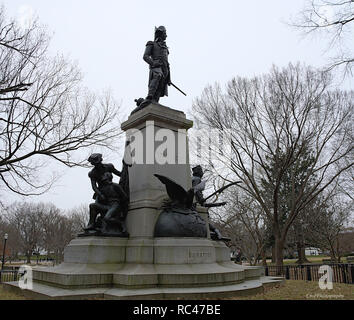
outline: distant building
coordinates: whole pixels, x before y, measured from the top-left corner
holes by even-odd
[[[305,248],[305,255],[308,256],[316,256],[321,254],[321,250],[319,248],[311,247],[307,247],[309,248]]]
[[[36,254],[43,255],[48,255],[48,251],[46,250],[42,249],[38,251],[35,251],[31,254],[34,255],[38,255]],[[50,251],[49,254],[53,254],[54,252],[55,251]]]

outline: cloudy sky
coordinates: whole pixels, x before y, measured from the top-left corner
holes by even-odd
[[[78,62],[85,76],[85,85],[94,90],[111,89],[127,115],[134,107],[134,98],[147,96],[148,65],[142,60],[146,42],[153,39],[154,26],[166,25],[168,35],[167,42],[170,49],[170,58],[172,81],[188,94],[186,98],[171,87],[169,97],[160,99],[161,103],[188,113],[194,98],[199,95],[205,86],[216,81],[224,84],[234,76],[245,76],[250,77],[268,72],[272,65],[284,66],[291,62],[302,62],[319,67],[327,63],[326,49],[327,45],[323,38],[303,38],[299,32],[286,24],[304,7],[304,0],[244,0],[160,0],[156,1],[136,0],[89,0],[30,0],[26,1],[13,0],[3,2],[8,16],[16,17],[21,21],[30,14],[36,15],[47,28],[52,37],[50,50],[52,54],[61,53]],[[60,208],[67,209],[91,201],[92,192],[87,175],[88,169],[69,169],[58,167],[62,175],[55,188],[45,195],[30,200],[37,201],[51,201]],[[104,160],[120,165],[121,154],[117,155]],[[352,80],[348,79],[341,86],[349,89],[352,85]],[[18,197],[8,194],[7,201],[22,200]]]

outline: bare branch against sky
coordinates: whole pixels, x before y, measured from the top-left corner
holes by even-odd
[[[315,34],[321,36],[324,42],[327,43],[328,59],[330,60],[326,65],[327,70],[338,69],[342,69],[344,78],[348,76],[352,76],[352,71],[354,63],[353,43],[354,27],[354,0],[334,0],[330,1],[324,0],[306,0],[306,5],[304,9],[300,11],[297,20],[292,24],[302,31],[306,35],[311,35]]]
[[[83,87],[81,73],[77,66],[62,56],[50,57],[47,53],[49,39],[43,28],[35,21],[24,29],[15,21],[6,18],[4,8],[0,12],[0,173],[1,188],[10,190],[15,193],[22,195],[40,194],[48,190],[51,186],[53,181],[50,174],[43,169],[50,159],[70,167],[81,165],[87,160],[82,157],[77,158],[73,156],[74,151],[85,148],[86,150],[93,146],[102,146],[111,147],[120,134],[118,113],[119,108],[109,94],[103,97],[98,97]],[[50,177],[40,182],[42,176]]]

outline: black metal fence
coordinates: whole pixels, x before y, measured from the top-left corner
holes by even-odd
[[[319,268],[324,264],[309,264],[305,265],[295,265],[273,266],[265,266],[265,276],[282,276],[286,279],[295,280],[317,281],[324,275],[319,273]],[[327,264],[333,270],[332,277],[333,282],[341,283],[354,284],[354,264]]]
[[[18,281],[22,275],[24,274],[19,272],[19,268],[7,268],[3,270],[0,270],[0,283],[6,282],[17,281]]]

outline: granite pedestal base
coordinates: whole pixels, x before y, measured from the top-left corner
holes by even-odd
[[[172,238],[134,239],[87,237],[74,239],[65,249],[64,262],[56,267],[38,267],[33,270],[34,285],[32,290],[25,290],[25,294],[35,298],[74,299],[93,297],[101,297],[109,299],[142,299],[187,297],[191,298],[210,297],[221,297],[262,291],[265,284],[278,283],[282,278],[263,277],[263,268],[242,266],[236,264],[230,261],[229,250],[224,243],[202,238]],[[7,283],[6,288],[13,289],[18,287],[18,283]]]

